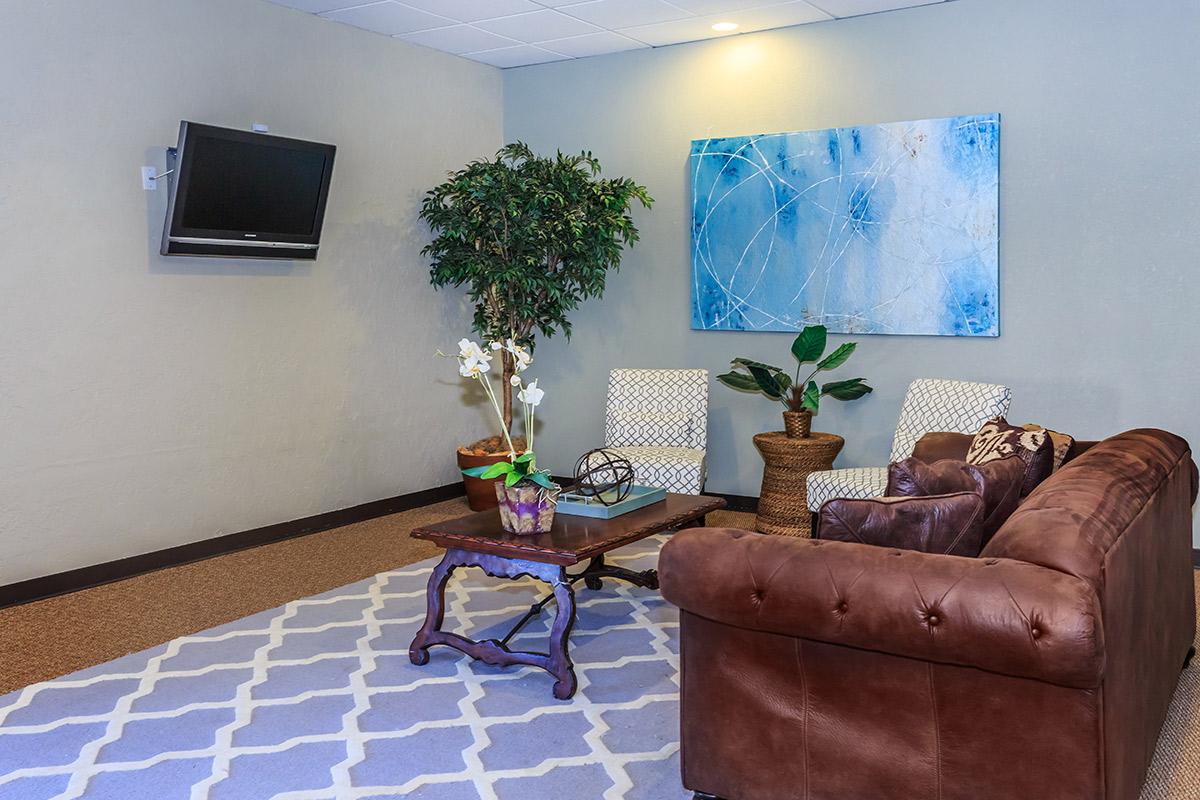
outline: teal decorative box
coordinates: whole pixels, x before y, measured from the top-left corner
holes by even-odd
[[[610,519],[666,499],[666,492],[664,488],[634,485],[625,499],[610,505],[605,505],[595,497],[565,492],[559,496],[555,513],[604,519]],[[615,496],[615,491],[604,494]]]

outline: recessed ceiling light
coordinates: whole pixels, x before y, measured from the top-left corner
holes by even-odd
[[[718,22],[711,26],[714,31],[721,32],[730,32],[735,30],[739,27],[737,23],[731,22]]]

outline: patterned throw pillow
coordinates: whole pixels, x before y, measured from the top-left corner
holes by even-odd
[[[1054,451],[1052,442],[1046,431],[1030,431],[1008,424],[1004,417],[996,417],[983,425],[972,441],[965,461],[977,465],[1015,455],[1019,456],[1025,464],[1025,475],[1021,492],[1022,498],[1034,490],[1053,470]]]
[[[911,497],[937,495],[960,492],[977,492],[984,499],[983,540],[984,545],[1017,508],[1025,473],[1025,463],[1016,455],[979,465],[972,465],[962,460],[946,459],[929,464],[914,457],[889,465],[886,496],[899,497]]]
[[[609,447],[687,447],[691,445],[692,417],[689,413],[617,411],[612,414]]]
[[[1075,441],[1073,437],[1067,434],[1047,429],[1039,425],[1029,423],[1022,426],[1025,431],[1045,431],[1052,443],[1054,454],[1052,471],[1055,471],[1061,467]]]
[[[976,557],[983,548],[982,529],[984,502],[977,492],[961,492],[927,497],[887,497],[868,499],[836,499],[825,502],[820,511],[819,528],[822,539],[914,550],[929,553]]]

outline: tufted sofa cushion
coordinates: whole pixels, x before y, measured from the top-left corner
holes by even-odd
[[[1102,679],[1105,649],[1097,594],[1087,582],[1057,571],[1004,559],[974,559],[844,543],[771,536],[730,529],[699,529],[677,533],[662,551],[658,570],[663,597],[690,613],[732,626],[877,651],[929,661],[960,665],[1077,688],[1096,688]]]

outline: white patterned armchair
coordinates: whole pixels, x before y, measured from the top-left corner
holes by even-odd
[[[1000,385],[936,379],[918,379],[909,386],[901,410],[889,461],[895,463],[911,456],[917,441],[927,432],[938,431],[975,434],[988,419],[1007,414],[1011,398],[1010,388]],[[815,514],[825,502],[834,498],[868,498],[882,496],[886,491],[888,467],[866,467],[814,472],[807,477],[807,501],[809,510]]]
[[[672,492],[698,494],[702,491],[706,477],[706,446],[708,391],[708,371],[701,369],[615,369],[610,372],[606,409],[605,448],[617,452],[632,463],[637,484],[663,487]]]

